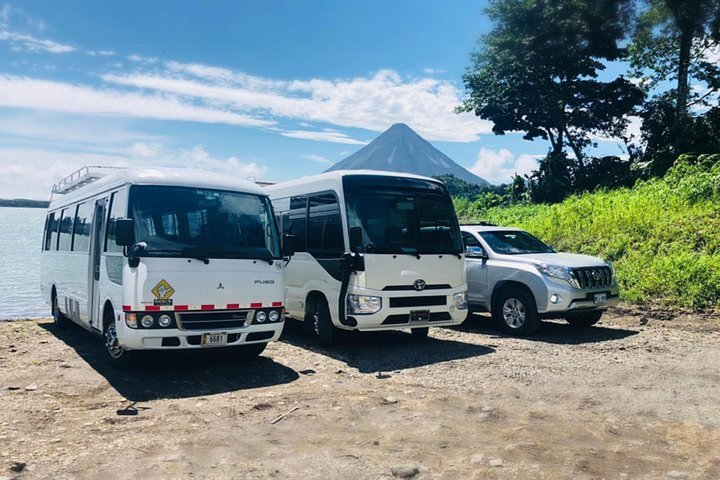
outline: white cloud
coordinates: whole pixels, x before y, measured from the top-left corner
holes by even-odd
[[[254,177],[262,177],[267,171],[267,167],[255,161],[249,162],[243,161],[235,156],[224,158],[216,158],[209,154],[201,144],[189,149],[170,149],[156,143],[146,144],[136,143],[117,153],[95,153],[83,151],[61,151],[37,148],[21,148],[0,146],[0,163],[4,175],[0,176],[0,190],[3,198],[19,198],[48,199],[52,185],[72,172],[86,165],[123,166],[144,166],[186,168],[214,171],[231,175],[239,178]]]
[[[140,63],[152,64],[157,63],[159,59],[156,57],[146,57],[134,54],[125,57],[129,60],[133,62]]]
[[[494,150],[486,148],[481,148],[475,164],[469,170],[473,173],[493,183],[508,183],[514,174],[524,175],[528,174],[537,168],[539,159],[545,156],[542,154],[523,154],[516,157],[510,150],[506,149]]]
[[[26,78],[0,74],[0,106],[77,114],[150,118],[165,120],[180,120],[207,123],[219,123],[259,127],[274,125],[273,121],[259,119],[220,109],[189,104],[173,97],[124,92],[106,89],[96,89],[88,86]]]
[[[93,56],[114,56],[115,52],[111,50],[101,50],[93,51],[91,50],[86,52],[88,55]]]
[[[168,62],[164,72],[139,72],[128,74],[111,73],[102,76],[103,81],[126,87],[146,89],[188,97],[250,114],[259,114],[305,122],[322,122],[342,127],[360,128],[380,132],[395,123],[407,123],[421,135],[430,140],[468,142],[477,140],[481,134],[491,132],[491,123],[477,119],[472,113],[456,114],[452,110],[461,102],[462,94],[452,82],[430,78],[406,78],[392,70],[382,70],[371,76],[340,80],[327,80],[319,79],[283,81],[258,77],[222,68],[203,65]]]
[[[334,162],[320,155],[314,154],[308,154],[301,156],[304,158],[313,162],[326,165],[332,165]]]
[[[330,131],[316,131],[294,130],[287,131],[279,129],[275,129],[272,131],[276,131],[282,135],[291,138],[310,140],[344,144],[359,145],[365,145],[367,142],[351,138],[343,133]]]
[[[0,41],[4,41],[8,42],[13,50],[18,51],[42,52],[55,53],[70,53],[77,49],[74,47],[49,40],[37,38],[31,35],[12,32],[4,29],[0,31]]]

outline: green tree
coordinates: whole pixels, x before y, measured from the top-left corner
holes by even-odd
[[[550,174],[557,170],[563,176],[543,183],[556,185],[567,184],[565,148],[570,148],[577,159],[577,169],[584,167],[584,149],[591,144],[592,135],[619,137],[626,131],[628,114],[644,100],[643,91],[621,76],[609,81],[599,81],[599,73],[606,68],[604,62],[623,59],[627,52],[618,44],[624,37],[630,17],[630,3],[626,0],[493,0],[486,11],[493,23],[493,29],[480,40],[480,47],[473,55],[471,65],[463,78],[468,96],[457,111],[472,111],[479,117],[493,122],[493,133],[500,135],[510,132],[522,132],[527,140],[539,138],[549,140],[551,146],[545,170]],[[556,168],[552,165],[554,161],[560,162]]]
[[[643,85],[649,91],[663,82],[675,82],[675,88],[662,98],[658,98],[658,102],[675,101],[670,141],[681,154],[688,115],[688,107],[703,103],[720,89],[720,65],[711,57],[720,53],[720,0],[643,0],[645,7],[639,14],[630,50],[630,57],[634,75],[643,79]],[[690,86],[692,79],[704,83],[708,88],[703,92],[692,92]],[[664,109],[666,105],[658,104],[648,106]]]

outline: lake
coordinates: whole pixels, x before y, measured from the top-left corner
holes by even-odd
[[[50,316],[50,308],[40,296],[40,273],[42,236],[44,227],[45,209],[0,207],[0,320],[7,319]]]

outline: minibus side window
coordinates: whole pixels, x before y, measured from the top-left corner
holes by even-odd
[[[55,212],[53,212],[48,215],[46,223],[45,236],[44,241],[44,245],[43,249],[47,251],[52,249],[53,244],[53,240],[55,237],[58,225],[58,223],[55,217]]]
[[[93,203],[89,201],[79,205],[76,214],[73,239],[73,251],[84,252],[89,252],[91,225],[92,227]]]
[[[337,257],[344,252],[344,247],[342,226],[339,207],[337,199],[334,194],[329,193],[312,196],[309,199],[308,234],[307,250],[314,255],[320,257]]]
[[[58,251],[70,251],[73,222],[73,213],[74,207],[72,208],[66,208],[62,210],[59,228]]]
[[[115,221],[120,218],[127,218],[126,210],[127,208],[127,190],[122,190],[113,193],[111,196],[109,211],[107,228],[106,229],[107,235],[106,235],[104,251],[106,252],[123,253],[123,247],[116,244],[115,239]]]
[[[307,251],[306,241],[307,209],[307,196],[303,195],[299,196],[291,197],[290,202],[290,210],[285,218],[283,218],[283,227],[288,229],[282,233],[290,234],[295,236],[295,252],[303,252]]]

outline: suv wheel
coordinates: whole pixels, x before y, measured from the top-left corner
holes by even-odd
[[[506,331],[513,335],[531,335],[537,332],[540,326],[540,318],[532,295],[520,288],[513,288],[500,293],[495,303],[492,314],[497,323]]]
[[[602,311],[597,311],[591,312],[570,315],[564,318],[571,326],[581,328],[586,328],[594,325],[599,322],[604,312]]]

